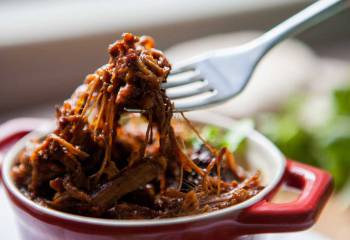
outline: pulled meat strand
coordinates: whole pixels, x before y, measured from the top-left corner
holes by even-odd
[[[97,205],[106,210],[108,207],[112,207],[115,202],[123,196],[128,193],[138,189],[141,186],[143,186],[160,175],[159,174],[163,171],[161,164],[151,160],[148,160],[144,162],[134,166],[122,172],[113,180],[106,183],[102,185],[97,193],[92,196],[92,202]]]

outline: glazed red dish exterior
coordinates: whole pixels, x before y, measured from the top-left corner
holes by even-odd
[[[34,119],[20,119],[11,121],[0,127],[0,152],[2,156],[14,144],[10,151],[3,160],[2,172],[3,184],[12,203],[20,231],[23,239],[43,240],[52,239],[69,239],[80,240],[84,239],[102,240],[125,239],[234,239],[246,235],[265,233],[297,231],[306,229],[313,225],[331,194],[333,188],[331,176],[326,172],[316,168],[290,160],[285,161],[276,148],[257,132],[252,133],[250,141],[257,146],[261,145],[271,150],[271,154],[280,162],[281,170],[270,182],[263,191],[256,196],[240,204],[217,211],[200,215],[158,220],[109,220],[78,216],[60,212],[40,206],[24,197],[15,186],[10,176],[10,170],[16,155],[23,147],[26,139],[19,140],[27,133],[41,125],[46,120]],[[271,199],[278,191],[283,183],[301,190],[300,196],[293,202],[280,204],[270,203]],[[227,126],[233,122],[225,118],[221,118],[225,123],[222,127]],[[201,115],[200,119],[207,119]],[[214,118],[213,123],[218,121]],[[258,147],[255,151],[259,153]]]

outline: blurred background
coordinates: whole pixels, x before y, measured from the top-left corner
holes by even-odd
[[[107,61],[107,46],[125,32],[150,35],[155,38],[158,48],[166,51],[171,62],[176,62],[196,54],[217,48],[234,46],[250,40],[313,2],[308,0],[191,0],[166,1],[162,0],[135,0],[131,1],[103,0],[96,1],[86,0],[0,0],[0,124],[16,117],[53,117],[54,106],[70,96],[77,85],[81,83],[85,76]],[[277,144],[288,157],[326,169],[332,173],[335,179],[336,193],[319,222],[313,230],[318,232],[327,239],[346,239],[349,235],[347,227],[350,223],[350,29],[350,11],[347,10],[324,23],[276,47],[260,64],[245,92],[235,99],[222,106],[210,110],[236,118],[253,118],[257,128]]]

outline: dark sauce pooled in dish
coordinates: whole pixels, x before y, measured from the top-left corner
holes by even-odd
[[[40,204],[60,211],[94,217],[120,219],[142,219],[175,217],[208,212],[234,205],[250,198],[258,193],[262,188],[259,181],[259,173],[249,177],[236,163],[233,154],[225,148],[217,149],[202,139],[202,145],[198,148],[184,145],[184,136],[174,130],[178,126],[182,125],[193,131],[201,138],[198,132],[184,116],[184,121],[177,121],[172,124],[173,106],[160,84],[166,82],[171,66],[162,52],[153,48],[155,42],[149,37],[137,37],[128,33],[109,47],[109,62],[94,73],[87,76],[84,82],[75,92],[70,99],[66,100],[56,113],[57,128],[43,139],[34,140],[33,145],[23,150],[11,172],[18,187],[27,197]],[[142,114],[129,114],[126,109],[143,109]]]

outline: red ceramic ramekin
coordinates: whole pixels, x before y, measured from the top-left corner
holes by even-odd
[[[313,167],[292,161],[286,160],[276,147],[258,132],[251,130],[248,135],[247,161],[252,168],[261,170],[265,187],[258,195],[240,204],[222,210],[200,215],[158,220],[110,220],[85,217],[65,213],[43,207],[34,203],[22,195],[13,182],[10,175],[10,170],[19,151],[24,148],[32,137],[43,136],[49,132],[50,127],[33,132],[22,138],[26,134],[46,121],[38,119],[17,119],[6,123],[0,127],[0,153],[9,150],[3,160],[2,171],[3,186],[4,186],[14,210],[22,238],[28,240],[90,240],[141,239],[145,240],[152,239],[218,239],[222,240],[229,239],[237,239],[243,236],[247,240],[251,234],[295,231],[306,229],[313,225],[329,197],[332,191],[332,178],[328,173]],[[288,203],[271,203],[271,199],[282,184],[287,184],[300,190],[300,195],[295,201]],[[196,121],[214,124],[224,128],[230,127],[234,122],[227,118],[215,115],[194,114],[190,117]]]

